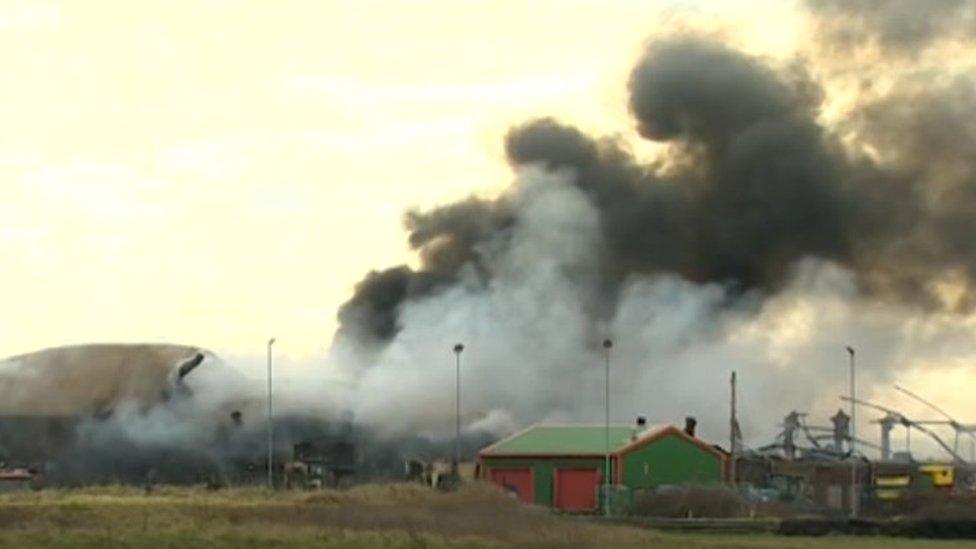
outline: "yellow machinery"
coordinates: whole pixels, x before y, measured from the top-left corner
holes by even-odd
[[[919,473],[926,475],[930,478],[933,486],[937,488],[945,489],[949,489],[953,488],[955,480],[955,466],[947,464],[925,464],[918,467]]]
[[[879,476],[875,478],[876,494],[877,499],[881,501],[889,501],[901,499],[907,496],[911,481],[911,475],[886,475],[884,476]]]
[[[950,492],[954,489],[956,478],[956,467],[951,464],[921,464],[913,473],[905,472],[882,474],[877,474],[874,478],[875,497],[880,501],[893,501],[905,498],[912,494],[920,493],[933,490]]]

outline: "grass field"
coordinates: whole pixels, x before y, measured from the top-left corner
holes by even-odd
[[[414,484],[365,485],[347,491],[287,492],[271,493],[256,489],[207,490],[182,488],[161,488],[148,495],[139,490],[115,487],[0,494],[0,547],[249,547],[573,547],[812,548],[872,547],[892,549],[919,547],[919,540],[876,538],[790,538],[767,536],[694,535],[663,533],[624,526],[605,526],[585,520],[554,516],[544,509],[525,508],[486,486],[473,485],[454,493],[436,493]],[[925,542],[928,547],[953,547],[974,546],[964,542]]]

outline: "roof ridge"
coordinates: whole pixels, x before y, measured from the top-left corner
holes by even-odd
[[[608,424],[550,423],[535,423],[481,450],[479,455],[503,455],[509,453],[520,453],[514,448],[524,448],[530,453],[553,451],[559,453],[566,452],[579,455],[592,454],[596,455],[605,453],[601,440],[597,440],[593,437],[601,434]],[[658,435],[676,427],[670,424],[638,425],[611,424],[614,431],[608,450],[614,453],[628,447],[638,440]],[[566,435],[560,434],[565,429]]]
[[[596,427],[603,428],[608,424],[602,423],[537,423],[530,426],[530,428],[541,427]],[[610,423],[610,427],[624,428],[639,427],[637,424]],[[648,424],[643,427],[651,426],[652,427],[658,425],[667,425],[665,424]]]
[[[528,426],[505,437],[488,446],[479,451],[479,454],[493,451],[497,447],[507,443],[529,432],[540,424],[534,424]]]

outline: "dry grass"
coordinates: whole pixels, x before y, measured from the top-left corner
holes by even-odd
[[[482,485],[469,485],[454,493],[436,493],[415,484],[364,485],[347,491],[295,492],[268,492],[258,489],[207,490],[182,488],[161,488],[149,495],[135,489],[112,487],[0,494],[0,547],[44,546],[49,547],[367,547],[693,547],[705,548],[724,547],[849,547],[884,543],[885,549],[915,546],[909,541],[837,538],[809,539],[760,536],[721,536],[668,534],[623,526],[609,526],[586,520],[556,517],[546,510],[521,506],[496,490]]]

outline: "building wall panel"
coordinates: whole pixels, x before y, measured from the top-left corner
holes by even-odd
[[[568,511],[591,511],[596,509],[598,504],[597,491],[601,476],[598,469],[555,469],[554,506],[558,509]]]
[[[523,503],[532,504],[535,500],[533,474],[531,468],[500,468],[491,470],[490,477],[491,482],[509,492],[514,492]]]
[[[495,458],[487,457],[482,459],[484,464],[484,478],[491,480],[491,472],[497,469],[531,468],[533,472],[535,503],[539,505],[552,506],[554,501],[554,471],[561,468],[567,469],[572,468],[596,469],[600,471],[602,480],[602,473],[604,466],[604,460],[597,458],[547,457],[529,458]]]
[[[721,482],[723,462],[721,458],[678,436],[667,436],[627,453],[623,458],[621,482],[633,490],[648,489],[670,484],[711,484]]]

